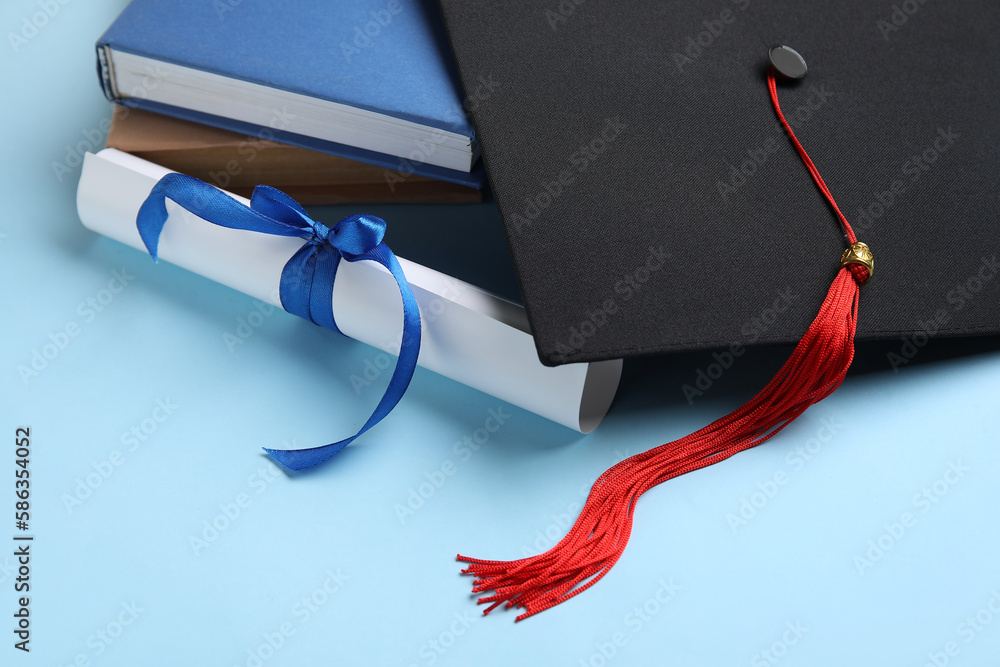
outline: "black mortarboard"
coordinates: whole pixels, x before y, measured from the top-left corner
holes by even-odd
[[[469,106],[498,203],[541,359],[553,364],[731,345],[797,341],[795,349],[771,382],[746,404],[701,430],[621,461],[599,477],[567,537],[543,554],[509,562],[464,558],[482,602],[525,608],[519,620],[567,600],[597,582],[617,562],[628,540],[637,499],[655,485],[762,443],[840,385],[854,356],[854,337],[904,337],[901,352],[932,336],[1000,332],[998,152],[1000,126],[1000,6],[991,0],[950,3],[904,0],[895,3],[725,0],[700,2],[583,0],[487,2],[440,0],[465,89],[488,92],[469,96]]]
[[[1000,282],[993,257],[1000,245],[1000,38],[1000,5],[992,0],[865,2],[719,0],[715,2],[576,0],[481,2],[442,0],[446,23],[505,227],[541,359],[553,364],[738,344],[796,342],[805,331],[828,286],[845,243],[843,234],[775,118],[764,81],[770,47],[786,43],[807,60],[809,73],[800,81],[780,86],[786,115],[852,224],[877,257],[878,277],[865,287],[858,338],[1000,333]]]

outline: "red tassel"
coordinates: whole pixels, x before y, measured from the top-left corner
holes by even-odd
[[[778,103],[773,71],[767,79],[775,110],[820,190],[837,212],[851,245],[817,315],[792,354],[768,385],[744,406],[695,433],[628,458],[606,471],[594,484],[583,509],[569,533],[553,549],[533,557],[509,561],[479,560],[458,555],[457,559],[470,564],[462,573],[475,575],[473,593],[494,591],[493,595],[478,599],[479,604],[491,603],[484,615],[500,605],[526,609],[515,620],[519,621],[565,601],[591,587],[614,566],[629,540],[636,503],[643,493],[666,480],[718,462],[770,439],[813,404],[829,395],[841,384],[853,359],[859,288],[870,276],[871,260],[866,246],[857,249],[854,234],[809,157],[786,122]]]

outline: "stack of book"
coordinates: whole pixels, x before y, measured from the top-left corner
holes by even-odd
[[[262,184],[280,189],[303,205],[394,203],[463,203],[480,201],[485,172],[479,160],[479,147],[465,108],[486,104],[496,85],[489,77],[471,82],[471,98],[464,97],[435,0],[358,0],[340,3],[305,0],[290,3],[238,0],[211,3],[200,0],[133,0],[97,43],[97,62],[103,91],[116,105],[106,151],[85,158],[77,195],[78,212],[85,227],[145,252],[149,247],[136,230],[139,210],[156,184],[173,170],[215,185],[238,199]],[[419,365],[581,432],[592,432],[608,411],[622,371],[619,359],[552,368],[541,364],[524,308],[458,279],[401,257],[397,258],[422,314]],[[164,224],[169,233],[158,246],[157,257],[276,305],[285,265],[306,242],[303,238],[258,233],[177,213],[185,204],[175,201]],[[337,329],[392,356],[399,354],[399,289],[391,275],[370,262],[342,262],[337,270],[335,295]]]
[[[179,0],[169,4],[150,0],[133,0],[96,45],[101,84],[108,98],[117,103],[107,145],[246,196],[257,184],[271,184],[306,205],[390,203],[468,203],[481,201],[482,169],[477,166],[478,150],[435,2],[400,3],[365,0],[348,3],[301,2],[291,9]]]

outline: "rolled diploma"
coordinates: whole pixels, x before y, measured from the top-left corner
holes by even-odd
[[[604,418],[616,392],[623,362],[618,360],[547,367],[539,362],[525,313],[521,307],[466,283],[400,257],[400,262],[421,310],[422,338],[418,365],[583,433],[590,433]],[[157,249],[160,258],[279,307],[277,295],[283,266],[306,241],[295,237],[282,237],[220,227],[195,216],[167,199],[168,218]],[[170,170],[112,148],[86,155],[77,195],[78,214],[86,228],[146,252],[136,227],[137,212],[156,182]],[[344,334],[392,354],[398,354],[402,307],[398,289],[390,273],[375,262],[341,262],[334,286],[333,310],[337,324]],[[248,199],[230,195],[248,206]]]

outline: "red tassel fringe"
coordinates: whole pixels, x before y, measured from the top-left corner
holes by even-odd
[[[501,604],[526,609],[516,620],[520,621],[571,598],[595,584],[614,566],[629,540],[636,501],[645,491],[669,479],[714,464],[771,438],[814,403],[828,396],[841,384],[853,359],[859,285],[847,267],[838,273],[815,320],[784,365],[765,388],[741,408],[693,434],[625,459],[608,470],[595,482],[580,515],[569,533],[550,551],[530,558],[508,561],[479,560],[459,555],[457,559],[470,564],[463,573],[476,575],[473,592],[495,591],[494,595],[478,599],[479,604],[492,603],[485,615]]]

